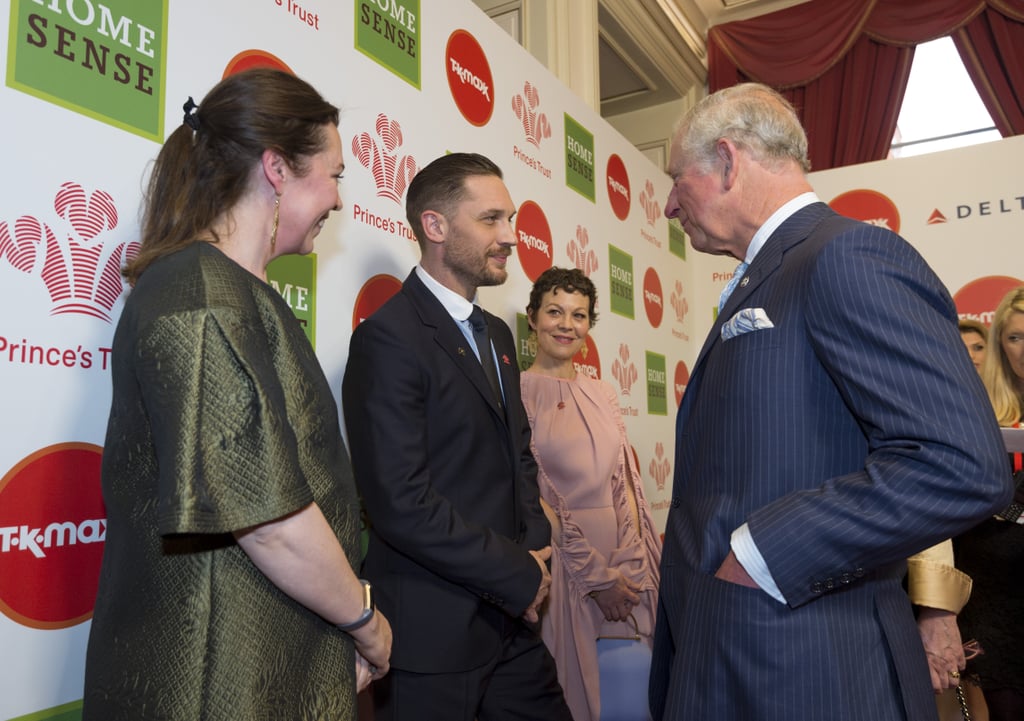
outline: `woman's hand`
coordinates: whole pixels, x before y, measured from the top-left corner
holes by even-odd
[[[638,604],[640,599],[638,593],[641,589],[633,584],[620,574],[613,585],[607,589],[593,591],[588,594],[597,604],[604,615],[605,619],[609,621],[625,621],[634,607]]]
[[[366,661],[371,680],[382,678],[388,671],[390,667],[389,662],[392,643],[392,632],[389,622],[378,609],[369,622],[350,634],[355,642],[355,646],[360,658]],[[359,668],[357,664],[357,681]]]

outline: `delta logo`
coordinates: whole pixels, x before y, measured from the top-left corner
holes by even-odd
[[[618,357],[613,361],[612,368],[612,375],[618,383],[621,396],[630,396],[634,384],[638,379],[638,372],[635,364],[630,359],[630,351],[629,346],[625,343],[620,343],[618,351]]]
[[[985,200],[970,204],[957,204],[955,208],[956,221],[1024,211],[1024,194],[1011,198],[1001,198],[993,200]],[[947,223],[949,219],[938,209],[934,209],[926,223],[932,225]]]
[[[606,171],[607,181],[607,190],[610,204],[614,214],[621,221],[626,221],[631,205],[631,196],[629,176],[623,161],[617,154],[611,154],[608,160]]]
[[[683,361],[679,361],[676,366],[674,376],[674,392],[677,409],[681,403],[690,377],[689,371],[686,365]]]
[[[569,241],[566,250],[571,263],[585,275],[589,277],[598,270],[599,266],[597,254],[593,247],[589,247],[590,240],[588,231],[583,225],[577,225],[575,236]]]
[[[377,197],[386,198],[399,205],[408,186],[419,169],[415,160],[411,155],[402,155],[400,151],[404,140],[401,125],[382,113],[377,116],[374,129],[375,135],[365,132],[357,134],[352,141],[352,152],[361,165],[371,172],[376,188]]]
[[[648,225],[654,227],[657,220],[662,214],[662,207],[656,196],[656,192],[652,182],[649,179],[645,184],[644,190],[639,195],[638,201]]]
[[[357,50],[417,89],[421,89],[420,32],[420,0],[359,0],[354,3],[355,17],[355,32],[354,45]]]
[[[494,107],[493,76],[486,55],[474,36],[464,29],[457,29],[449,36],[445,54],[445,63],[448,86],[455,104],[465,119],[471,124],[478,127],[486,125],[493,113]]]
[[[0,612],[21,625],[44,630],[68,628],[92,618],[107,527],[100,482],[101,447],[84,443],[65,443],[44,448],[22,460],[0,479]]]
[[[977,320],[987,325],[991,325],[994,319],[994,312],[1005,295],[1024,284],[1024,280],[1009,276],[985,276],[971,281],[965,285],[953,295],[955,305],[960,318]]]
[[[662,287],[659,276],[653,267],[649,267],[644,275],[643,284],[643,297],[645,312],[649,322],[653,328],[658,328],[662,321],[664,312],[663,295]]]
[[[842,193],[829,202],[829,206],[836,212],[847,217],[874,225],[886,228],[896,233],[900,231],[900,215],[896,205],[889,197],[874,190],[866,189],[856,189]]]
[[[35,97],[157,142],[163,142],[163,131],[166,52],[167,0],[140,3],[132,0],[35,0],[16,0],[10,4],[10,45],[8,53],[7,85]]]
[[[527,200],[519,207],[515,222],[516,250],[521,267],[532,283],[546,270],[552,267],[553,262],[552,253],[553,243],[551,229],[545,213],[535,201]]]
[[[372,277],[364,283],[357,296],[353,310],[352,323],[352,331],[381,307],[402,288],[402,282],[397,278],[388,274],[379,274]]]
[[[664,491],[666,483],[671,471],[671,464],[665,456],[664,444],[660,441],[655,444],[655,457],[651,461],[648,468],[649,473],[654,480],[658,491]]]
[[[23,215],[12,223],[0,220],[0,262],[37,279],[47,288],[51,302],[50,315],[79,314],[111,322],[111,310],[126,288],[120,269],[138,253],[139,245],[136,241],[116,242],[109,235],[118,226],[118,212],[112,196],[104,190],[96,190],[89,195],[79,183],[64,182],[55,195],[54,208],[57,217],[44,221],[32,215]]]

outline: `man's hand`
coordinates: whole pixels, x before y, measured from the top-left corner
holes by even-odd
[[[534,557],[540,567],[542,574],[541,581],[536,595],[534,600],[527,608],[522,615],[525,620],[531,623],[536,623],[539,619],[539,609],[548,594],[551,583],[551,576],[546,564],[551,556],[551,547],[547,546],[539,550],[529,550],[530,554]]]
[[[937,695],[945,689],[954,688],[959,684],[959,674],[965,667],[966,662],[960,632],[956,622],[956,613],[933,608],[923,607],[918,616],[918,627],[927,657],[933,689]]]
[[[749,575],[737,559],[733,551],[731,549],[728,554],[715,574],[715,577],[728,582],[756,589],[760,588],[754,580]]]
[[[351,633],[357,653],[367,662],[369,672],[372,680],[380,679],[388,672],[392,642],[392,631],[388,621],[378,608],[368,623]]]

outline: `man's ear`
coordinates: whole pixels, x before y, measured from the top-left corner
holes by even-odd
[[[716,145],[716,153],[723,162],[722,175],[724,188],[728,189],[732,187],[736,179],[737,166],[736,162],[736,147],[728,140],[723,138],[718,141]]]
[[[421,215],[420,220],[427,240],[436,243],[444,242],[448,232],[448,224],[446,219],[441,213],[431,210],[426,210]]]
[[[261,166],[264,176],[269,184],[273,187],[277,195],[281,195],[286,178],[290,175],[290,168],[284,158],[278,152],[268,149],[263,151],[261,158]]]

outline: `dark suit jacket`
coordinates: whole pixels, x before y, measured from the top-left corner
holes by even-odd
[[[935,718],[935,707],[922,647],[901,581],[907,556],[965,530],[1007,503],[1009,488],[1000,436],[989,401],[958,335],[955,308],[943,285],[911,246],[888,230],[840,217],[820,202],[791,215],[768,239],[725,306],[700,353],[678,415],[673,497],[666,530],[651,687],[655,719],[806,720]],[[788,606],[764,592],[721,581],[713,575],[729,551],[731,532],[745,522]],[[742,308],[763,308],[775,327],[721,340],[721,327]]]
[[[343,386],[343,404],[354,471],[370,522],[370,538],[363,574],[372,582],[378,605],[392,624],[394,635],[392,666],[415,672],[457,672],[477,667],[496,655],[502,627],[518,618],[535,597],[542,573],[528,550],[550,545],[550,527],[540,508],[535,463],[529,448],[530,430],[521,401],[514,341],[509,328],[495,316],[485,313],[497,354],[508,414],[499,411],[477,356],[450,315],[413,272],[399,292],[354,331]]]

